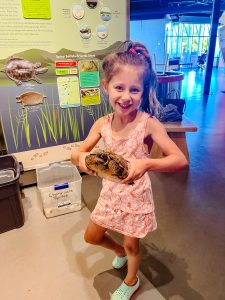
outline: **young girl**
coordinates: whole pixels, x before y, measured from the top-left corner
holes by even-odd
[[[103,187],[96,206],[91,215],[91,219],[84,236],[85,241],[91,244],[99,245],[112,250],[116,255],[112,263],[114,269],[120,269],[127,264],[127,274],[124,281],[111,297],[112,300],[128,300],[139,287],[140,281],[137,276],[140,260],[139,239],[145,237],[147,233],[155,230],[157,226],[155,217],[153,200],[150,180],[147,171],[174,171],[186,167],[188,163],[183,154],[168,136],[164,127],[154,116],[156,114],[158,102],[155,96],[155,88],[156,78],[148,51],[142,44],[130,42],[125,51],[108,55],[104,60],[102,65],[105,77],[102,83],[114,112],[97,120],[91,129],[87,137],[76,151],[72,152],[71,161],[83,171],[92,175],[97,175],[85,166],[85,158],[102,137],[106,149],[124,156],[129,161],[129,168],[128,177],[120,183],[116,183],[103,178]],[[154,141],[166,156],[159,159],[150,159],[149,154]],[[106,233],[109,228],[124,235],[124,242],[121,246]],[[129,185],[130,181],[135,184]]]

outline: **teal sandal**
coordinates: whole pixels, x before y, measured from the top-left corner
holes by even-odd
[[[111,300],[130,300],[131,298],[134,294],[139,289],[140,285],[140,281],[138,277],[137,276],[137,281],[135,285],[131,286],[129,286],[123,282],[120,286],[112,295],[110,299]]]
[[[121,269],[126,266],[127,262],[127,256],[121,257],[115,256],[115,257],[112,263],[113,268],[118,270]]]

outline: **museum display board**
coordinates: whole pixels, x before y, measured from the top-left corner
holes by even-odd
[[[97,118],[110,112],[111,108],[100,86],[101,72],[101,62],[105,55],[114,51],[128,38],[129,32],[128,26],[129,22],[129,5],[127,0],[114,1],[106,0],[99,1],[95,0],[74,1],[70,0],[0,0],[0,121],[8,154],[80,141],[84,139],[93,123]]]

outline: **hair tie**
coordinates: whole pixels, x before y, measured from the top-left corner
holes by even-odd
[[[133,48],[130,48],[128,52],[129,53],[133,54],[134,55],[138,55],[137,51]]]

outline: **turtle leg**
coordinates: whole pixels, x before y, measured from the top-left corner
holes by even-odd
[[[14,81],[17,85],[21,85],[22,83],[22,81],[12,78],[8,77],[9,79]]]
[[[18,80],[14,80],[14,81],[17,85],[21,85],[22,83],[22,81]]]
[[[38,83],[40,83],[41,85],[42,81],[36,76],[35,75],[32,79]]]

